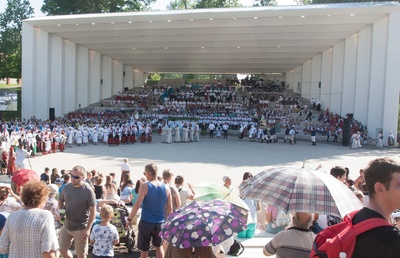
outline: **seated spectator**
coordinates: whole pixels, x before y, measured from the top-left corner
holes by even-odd
[[[132,201],[130,198],[131,192],[133,188],[133,184],[132,180],[128,179],[129,180],[125,181],[123,187],[121,189],[120,200],[124,202],[126,204],[131,205],[131,201]]]
[[[265,245],[263,252],[265,256],[270,256],[276,254],[276,258],[285,258],[289,257],[304,258],[308,258],[315,238],[314,234],[309,228],[311,224],[312,214],[304,212],[295,212],[292,218],[291,228],[290,226],[287,230],[278,233],[270,242]]]
[[[266,226],[266,231],[269,233],[275,234],[283,230],[285,230],[286,226],[288,226],[290,222],[290,218],[288,217],[286,213],[271,205],[267,205],[269,206],[265,209],[266,215],[266,220],[268,224]]]

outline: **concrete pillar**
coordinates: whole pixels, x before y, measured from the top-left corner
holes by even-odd
[[[342,99],[343,79],[343,75],[344,53],[344,41],[337,43],[333,48],[332,73],[332,84],[331,99],[330,101],[331,105],[331,109],[333,113],[342,114]]]
[[[324,109],[329,108],[330,111],[331,109],[331,105],[332,81],[332,68],[333,52],[333,48],[329,48],[322,53],[322,61],[321,78],[320,99],[322,108]]]

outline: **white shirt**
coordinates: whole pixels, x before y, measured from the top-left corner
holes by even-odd
[[[121,166],[121,171],[130,171],[131,170],[131,166],[127,163],[123,163]]]

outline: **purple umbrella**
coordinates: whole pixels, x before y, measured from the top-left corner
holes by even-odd
[[[171,214],[168,218],[160,234],[161,234],[166,241],[178,248],[215,246],[229,238],[236,232],[237,233],[246,229],[248,211],[238,206],[219,199],[208,201],[207,202],[195,201]]]

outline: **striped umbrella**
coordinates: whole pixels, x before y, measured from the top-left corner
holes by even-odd
[[[329,174],[307,168],[275,167],[264,171],[254,176],[244,183],[240,185],[240,191],[246,197],[255,199],[274,206],[287,212],[307,212],[331,215],[342,217],[352,211],[363,207],[361,202],[349,188]]]

